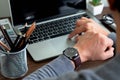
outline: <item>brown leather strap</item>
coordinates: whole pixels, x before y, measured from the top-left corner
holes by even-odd
[[[75,59],[73,60],[75,65],[75,70],[78,70],[81,64],[81,60],[79,56],[75,57],[77,58],[73,58]]]

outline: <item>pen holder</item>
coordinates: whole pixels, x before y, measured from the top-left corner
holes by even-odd
[[[26,50],[26,45],[24,48],[19,51],[15,52],[6,52],[0,51],[0,55],[1,53],[0,58],[0,63],[1,73],[4,77],[14,79],[19,78],[23,76],[27,73],[28,69],[27,63]]]

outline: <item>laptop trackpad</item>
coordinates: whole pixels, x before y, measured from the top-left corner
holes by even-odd
[[[56,50],[57,54],[61,54],[63,50],[67,48],[67,47],[71,47],[75,44],[74,41],[72,41],[68,39],[68,35],[64,35],[66,36],[63,36],[56,38],[53,40],[51,42],[54,47],[57,51]]]
[[[28,45],[28,47],[27,48],[30,53],[30,54],[35,61],[39,61],[52,57],[57,55],[53,53],[56,53],[56,50],[51,43],[50,40],[45,40],[47,41],[44,41],[32,44],[33,45]]]

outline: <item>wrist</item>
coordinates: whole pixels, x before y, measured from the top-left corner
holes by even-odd
[[[63,51],[63,55],[65,55],[69,60],[70,58],[71,62],[73,65],[75,69],[75,70],[79,69],[81,62],[81,60],[78,52],[77,49],[70,47],[68,48]]]
[[[81,51],[77,46],[74,46],[75,50],[76,48],[78,52],[81,60],[81,63],[83,63],[87,61],[88,61],[87,57],[81,53],[83,53],[82,49]]]

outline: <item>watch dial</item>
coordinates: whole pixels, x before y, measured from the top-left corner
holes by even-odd
[[[65,55],[71,59],[72,59],[77,56],[78,56],[78,51],[76,49],[72,48],[67,48],[64,53]]]

